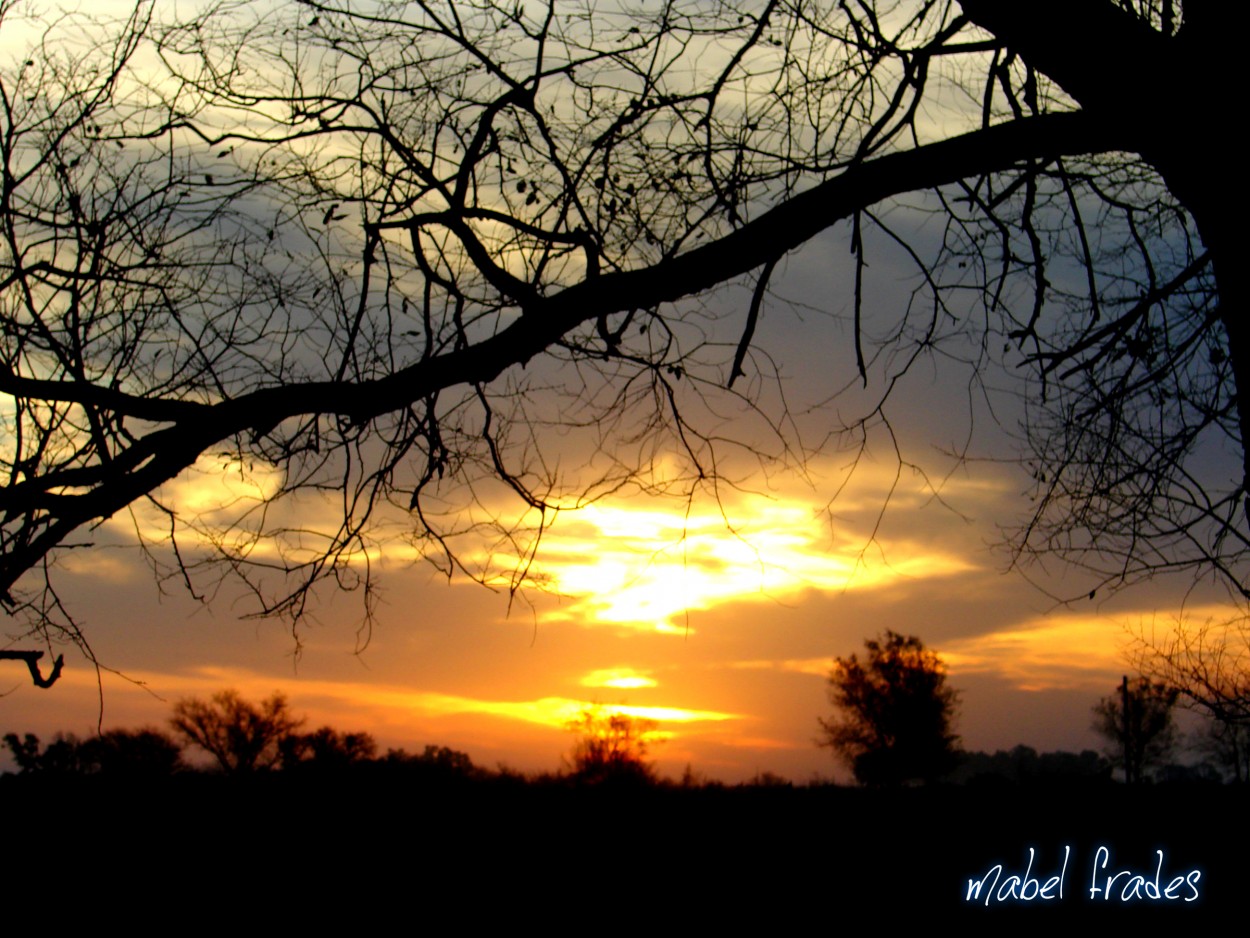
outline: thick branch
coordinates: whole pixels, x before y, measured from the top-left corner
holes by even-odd
[[[53,663],[53,667],[48,677],[44,678],[37,662],[45,655],[43,651],[14,651],[0,650],[0,660],[21,660],[25,662],[29,670],[35,686],[42,688],[50,688],[59,678],[63,669],[63,656],[58,655]]]
[[[961,0],[961,7],[972,22],[990,32],[1035,69],[1052,79],[1087,109],[1104,111],[1104,116],[1147,132],[1159,123],[1160,93],[1170,80],[1184,45],[1151,28],[1149,24],[1107,0],[1014,0],[1009,4],[996,0]]]
[[[0,363],[0,392],[14,397],[54,402],[74,403],[108,410],[120,415],[158,422],[192,419],[205,406],[192,401],[132,395],[113,388],[103,387],[83,381],[65,381],[29,378],[15,374],[7,365]]]

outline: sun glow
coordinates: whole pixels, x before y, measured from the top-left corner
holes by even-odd
[[[636,671],[630,668],[613,668],[592,671],[581,679],[582,686],[593,687],[605,687],[617,689],[629,689],[652,688],[658,686],[658,682],[645,673]]]
[[[479,715],[519,721],[563,730],[588,709],[598,709],[663,723],[687,724],[708,722],[717,723],[742,719],[741,715],[727,712],[655,705],[651,706],[616,704],[609,706],[573,697],[551,696],[525,700],[488,699],[358,682],[301,679],[298,686],[300,698],[312,705],[310,709],[323,709],[330,713],[350,711],[360,714],[388,715],[381,723],[408,719]],[[197,668],[193,675],[149,676],[148,683],[176,684],[181,692],[210,693],[224,686],[238,688],[245,697],[262,698],[273,691],[272,678],[233,668]]]
[[[733,506],[732,520],[721,510],[669,513],[600,503],[578,511],[567,524],[561,520],[545,538],[538,564],[550,589],[575,601],[545,615],[549,619],[687,634],[686,612],[752,599],[782,599],[807,590],[834,592],[885,587],[901,579],[919,579],[953,574],[973,567],[967,560],[916,542],[896,541],[888,546],[889,563],[867,556],[862,538],[832,532],[824,511],[803,501],[752,496]]]
[[[483,700],[447,695],[424,693],[414,695],[410,703],[413,707],[435,715],[470,714],[483,714],[564,729],[582,713],[597,706],[591,702],[563,697],[550,697],[526,701]],[[666,723],[720,722],[740,718],[734,714],[674,707],[654,706],[634,706],[621,704],[611,706],[609,711],[632,717]]]

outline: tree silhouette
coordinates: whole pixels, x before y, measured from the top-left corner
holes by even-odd
[[[122,777],[133,780],[166,778],[184,768],[181,756],[181,747],[165,733],[153,728],[143,728],[135,730],[113,729],[82,741],[79,747],[80,757],[87,771],[115,778]]]
[[[342,733],[328,726],[324,726],[311,733],[303,734],[290,733],[278,742],[279,760],[284,770],[303,768],[315,770],[340,770],[349,766],[372,760],[376,755],[376,743],[370,733]]]
[[[1239,784],[1250,782],[1250,723],[1230,723],[1210,720],[1205,731],[1198,739],[1198,750],[1212,759],[1217,767]]]
[[[1124,771],[1126,783],[1132,785],[1141,784],[1152,767],[1162,765],[1170,754],[1175,741],[1175,735],[1172,712],[1179,695],[1178,690],[1140,676],[1132,682],[1125,676],[1118,691],[1095,704],[1093,728],[1109,742],[1108,757]]]
[[[276,693],[258,706],[243,700],[236,690],[225,690],[214,694],[209,702],[193,697],[176,702],[170,724],[177,736],[211,754],[224,773],[231,774],[246,774],[275,767],[280,762],[282,745],[304,722],[292,716],[285,695]]]
[[[594,784],[651,783],[656,777],[654,766],[647,758],[650,744],[658,725],[655,721],[631,716],[620,712],[604,713],[601,708],[591,708],[582,711],[578,717],[567,724],[567,728],[579,736],[570,758],[574,777],[579,781]]]
[[[1224,622],[1207,620],[1197,624],[1180,622],[1162,637],[1142,630],[1130,654],[1132,662],[1146,678],[1159,685],[1175,689],[1180,705],[1201,715],[1210,724],[1203,744],[1238,781],[1250,781],[1250,620],[1240,616]]]
[[[948,773],[957,764],[958,737],[951,732],[958,698],[957,691],[947,687],[945,669],[937,655],[925,649],[919,638],[887,631],[883,639],[865,640],[866,656],[862,663],[854,653],[848,658],[836,658],[829,680],[829,698],[839,714],[830,720],[820,719],[826,745],[851,768],[858,782],[865,785],[892,786],[911,781],[933,781]]]
[[[27,733],[20,737],[15,733],[5,734],[3,741],[23,774],[30,773],[69,775],[101,775],[114,779],[138,780],[166,778],[183,768],[180,747],[164,733],[149,727],[137,730],[113,729],[83,740],[72,734],[57,734],[52,743],[43,748],[36,734]]]
[[[197,592],[223,569],[255,592],[257,613],[300,618],[317,583],[358,590],[372,611],[368,556],[399,515],[418,553],[486,581],[501,571],[472,565],[459,540],[488,523],[518,559],[503,571],[520,588],[542,530],[559,510],[623,491],[712,492],[731,448],[767,463],[810,455],[775,390],[781,373],[753,340],[792,252],[831,227],[845,235],[856,273],[836,289],[848,308],[847,359],[868,402],[831,438],[863,447],[887,422],[889,392],[917,358],[952,345],[976,382],[999,359],[1032,375],[1025,428],[1036,485],[1033,510],[1015,539],[1019,558],[1057,553],[1114,587],[1165,569],[1217,575],[1236,596],[1249,597],[1245,513],[1250,374],[1238,200],[1239,144],[1222,89],[1237,87],[1237,13],[1209,1],[1041,0],[829,4],[797,0],[669,1],[654,11],[615,3],[304,2],[217,6],[182,24],[148,1],[112,25],[70,16],[26,28],[36,41],[0,73],[0,420],[0,595],[36,632],[81,639],[55,592],[52,560],[105,519],[130,509],[161,521],[134,525],[154,567]],[[896,249],[916,267],[915,301],[885,328],[870,328],[864,305],[874,255]],[[252,484],[197,513],[161,490],[200,467]],[[339,490],[337,519],[327,526],[295,520],[297,493]],[[773,436],[724,434],[729,413],[763,415]],[[1205,470],[1198,455],[1226,448],[1241,463],[1231,477]],[[916,232],[918,216],[936,213],[938,240]],[[65,40],[88,29],[101,40],[88,50]],[[25,7],[0,0],[0,23]]]
[[[61,775],[86,773],[87,768],[82,757],[82,742],[73,734],[57,733],[53,741],[44,748],[36,734],[27,733],[20,737],[15,733],[7,733],[3,740],[22,773],[40,773]]]

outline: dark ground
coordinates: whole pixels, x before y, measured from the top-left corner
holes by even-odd
[[[769,934],[861,932],[867,924],[883,928],[952,925],[965,935],[1034,932],[1077,923],[1154,934],[1244,926],[1250,874],[1250,816],[1245,789],[1207,785],[1047,787],[971,786],[881,792],[839,788],[581,788],[502,781],[447,782],[355,774],[309,779],[268,776],[241,782],[214,776],[186,776],[159,783],[107,783],[99,779],[0,778],[6,813],[3,860],[6,926],[43,927],[70,920],[166,930],[201,922],[213,930],[353,921],[371,931],[421,933],[494,921],[532,924],[546,933],[617,931],[659,927],[702,934],[766,927]],[[996,902],[965,902],[968,881],[1001,862],[1000,892],[1014,873],[1024,879],[1029,847],[1036,849],[1033,892],[1062,870],[1065,846],[1070,848],[1063,899]],[[1133,873],[1153,883],[1162,849],[1161,887],[1198,869],[1202,876],[1175,888],[1176,899],[1120,901]],[[1098,846],[1111,852],[1103,878],[1126,869],[1109,900],[1088,898]]]

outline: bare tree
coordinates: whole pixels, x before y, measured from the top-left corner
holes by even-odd
[[[626,489],[681,493],[714,486],[727,451],[738,444],[756,459],[801,459],[810,452],[781,408],[776,369],[753,341],[788,253],[835,225],[846,233],[857,271],[846,285],[856,372],[869,403],[842,428],[853,444],[885,426],[889,391],[916,358],[969,335],[971,381],[998,358],[1031,374],[1026,440],[1035,452],[1036,508],[1016,540],[1021,556],[1060,554],[1114,587],[1165,569],[1212,575],[1246,597],[1245,446],[1247,368],[1232,127],[1218,89],[1237,86],[1234,14],[1209,2],[1081,0],[846,3],[782,0],[619,2],[304,2],[206,6],[188,23],[162,21],[147,1],[124,23],[33,23],[34,44],[0,73],[0,394],[5,395],[0,590],[33,629],[77,635],[53,588],[56,552],[87,545],[100,521],[131,509],[164,518],[163,537],[136,523],[154,566],[200,595],[223,569],[254,589],[258,613],[300,618],[317,583],[360,589],[370,610],[368,558],[400,511],[416,553],[486,580],[495,575],[456,552],[457,536],[489,524],[516,561],[504,571],[516,589],[554,512]],[[160,486],[212,461],[265,475],[256,499],[196,515],[162,499]],[[914,301],[885,332],[870,329],[862,307],[873,251],[909,256],[920,278]],[[720,415],[727,401],[765,415],[775,434],[771,444],[726,435]],[[286,508],[299,492],[338,493],[336,522],[318,527]],[[1237,454],[1235,478],[1210,477],[1196,455],[1222,445]],[[919,212],[939,215],[941,243],[912,235]],[[661,453],[683,458],[682,471],[655,472]],[[74,45],[86,27],[111,41]],[[497,490],[514,498],[515,512],[500,514]],[[0,0],[6,31],[20,7]],[[584,451],[551,430],[581,434]]]
[[[1180,693],[1174,688],[1141,676],[1132,682],[1124,675],[1120,687],[1115,694],[1103,698],[1094,706],[1093,728],[1108,741],[1107,754],[1114,764],[1123,769],[1126,784],[1139,785],[1145,780],[1150,769],[1164,764],[1175,743],[1175,730],[1172,712]]]
[[[570,761],[574,779],[592,784],[650,783],[656,780],[655,764],[647,759],[649,750],[654,741],[658,724],[653,720],[638,718],[619,712],[606,712],[600,707],[584,709],[577,718],[568,722],[567,728],[578,736]]]
[[[1188,624],[1182,621],[1163,635],[1143,630],[1131,652],[1131,658],[1145,676],[1176,691],[1182,706],[1203,716],[1210,724],[1203,744],[1239,782],[1250,780],[1250,623],[1243,615],[1229,620]]]
[[[284,744],[305,722],[292,714],[285,696],[277,692],[256,706],[245,700],[234,689],[217,692],[208,702],[197,698],[186,698],[176,703],[170,725],[179,738],[202,749],[214,757],[223,772],[230,774],[247,774],[276,767],[282,759]]]

